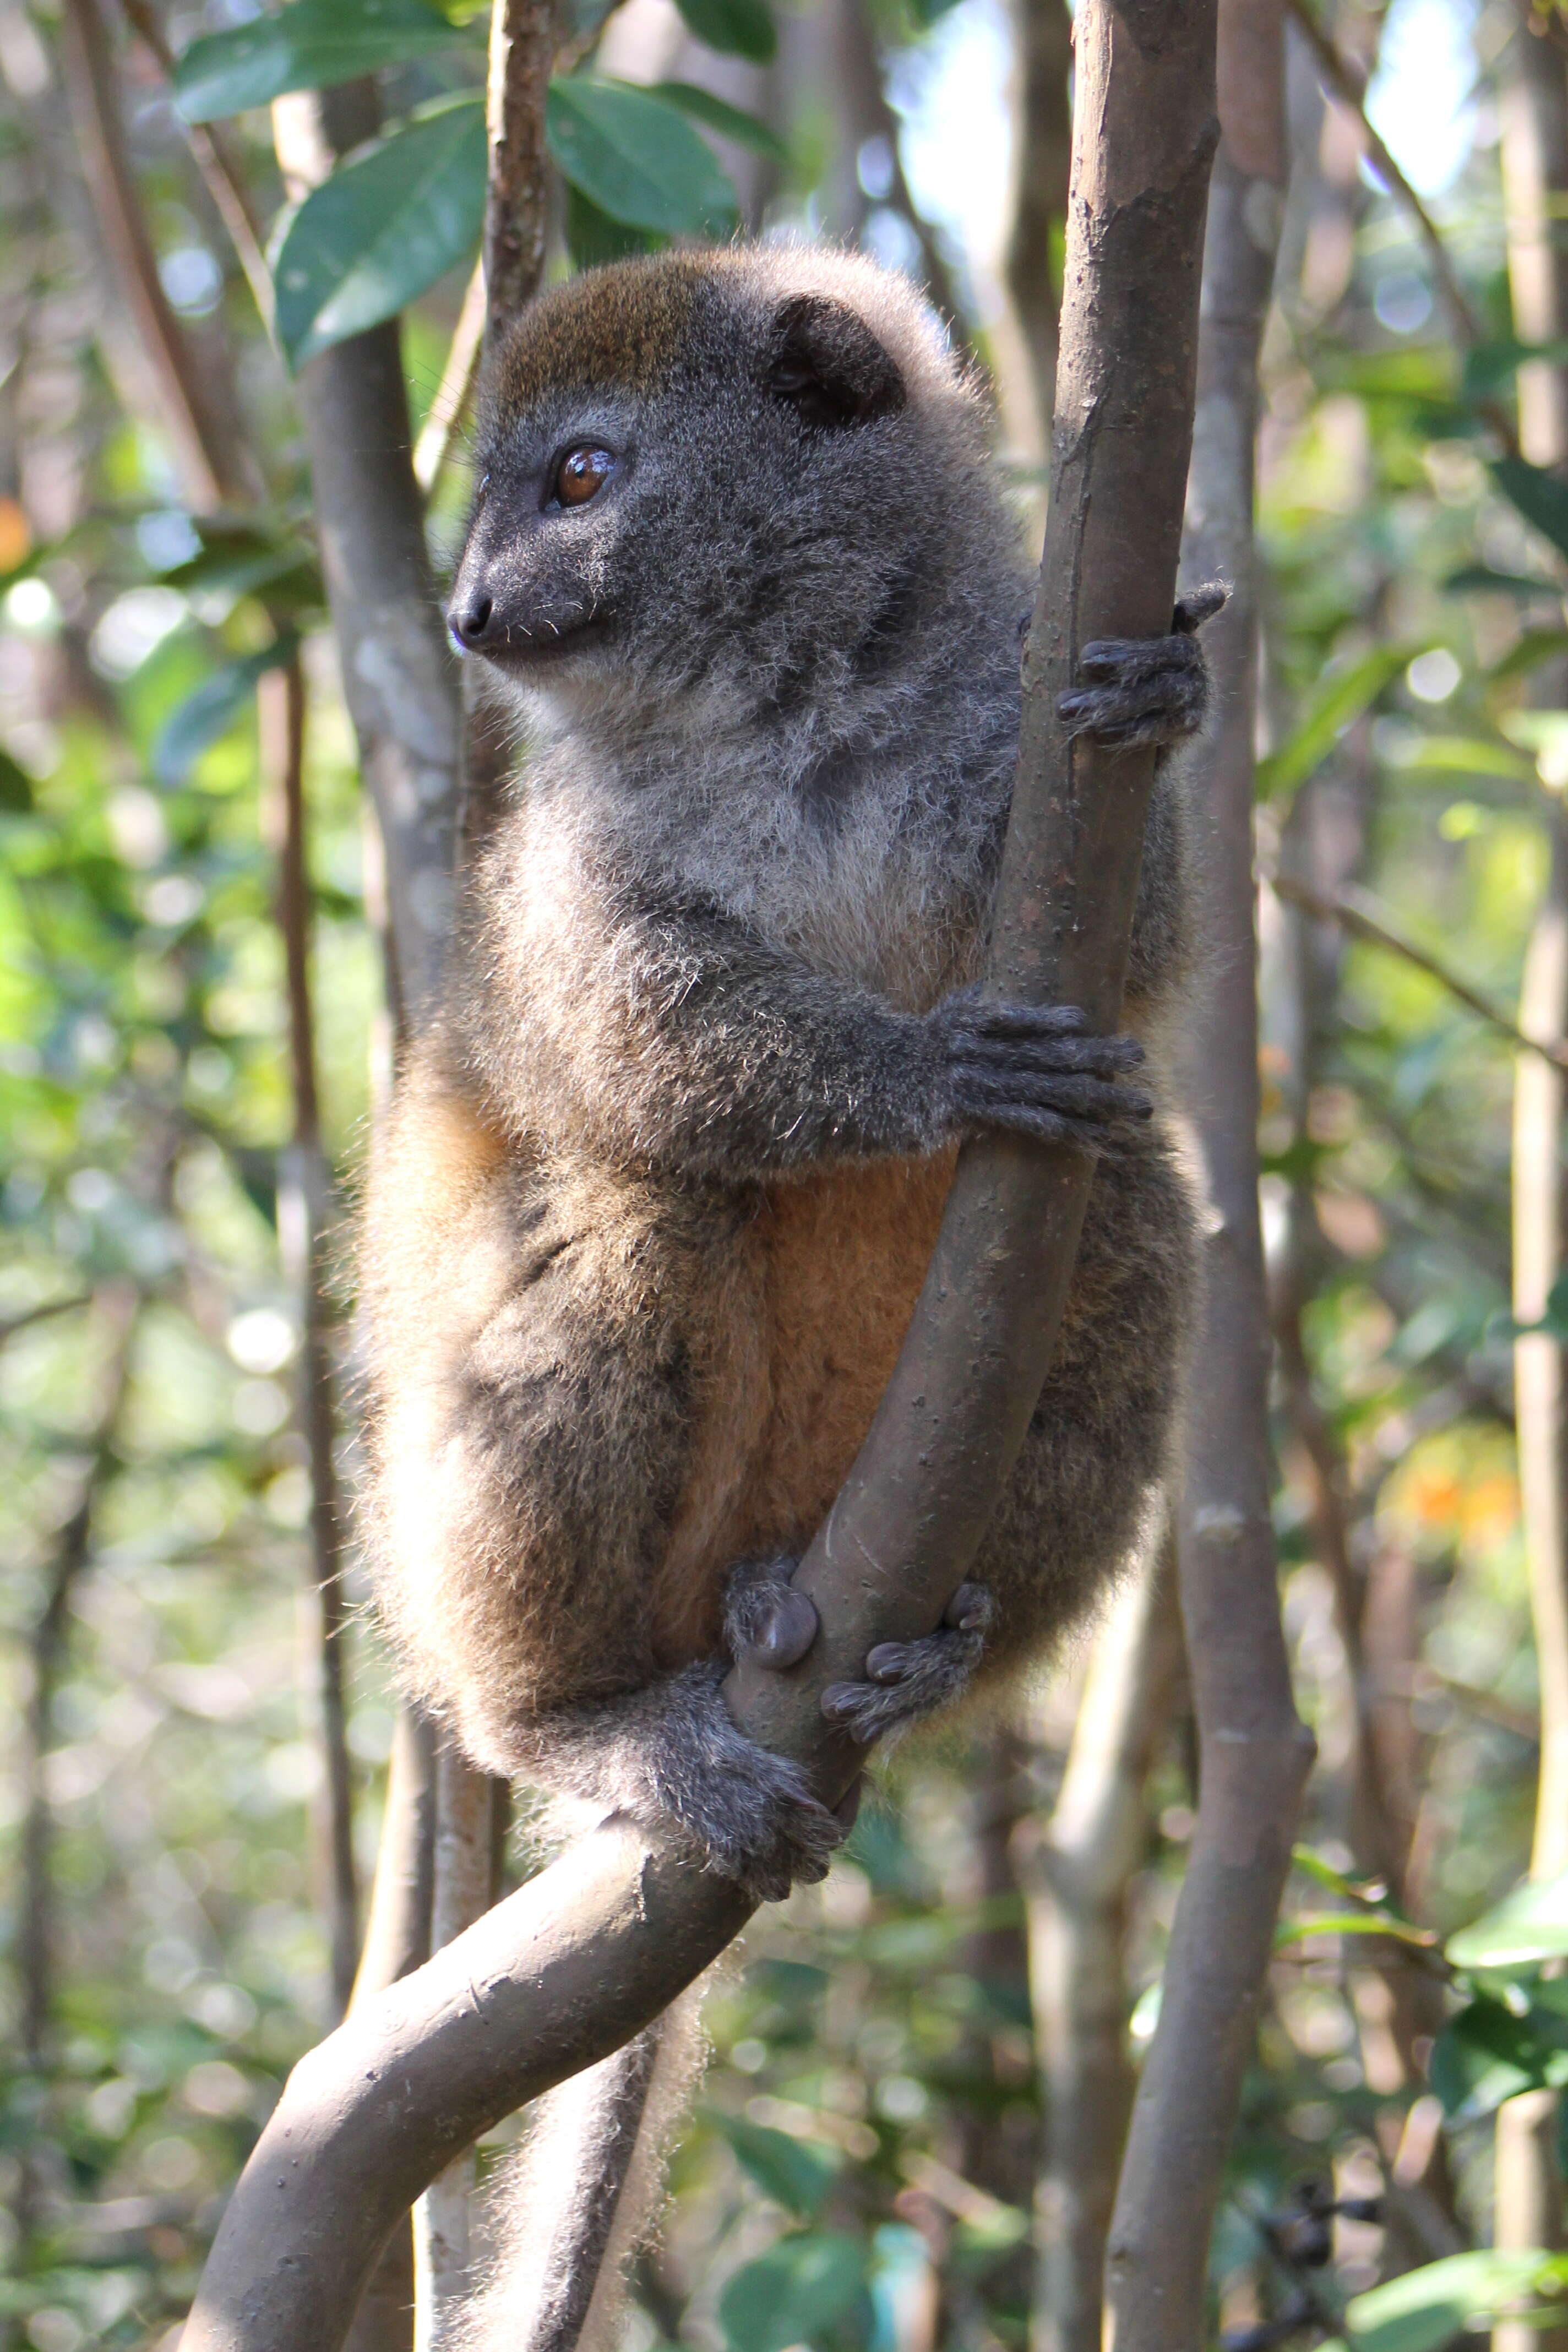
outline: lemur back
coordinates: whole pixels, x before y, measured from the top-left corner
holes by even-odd
[[[1183,976],[1189,893],[1182,790],[1167,761],[1157,776],[1134,942],[1129,1022],[1155,1060],[1152,1094],[1130,1083],[1140,1044],[1089,1036],[1072,1008],[993,1005],[977,990],[1018,741],[1019,648],[1030,589],[991,457],[983,394],[911,289],[859,258],[804,249],[736,250],[623,263],[558,288],[524,316],[499,357],[479,428],[481,478],[449,614],[455,637],[517,705],[529,742],[505,814],[462,885],[460,928],[441,1012],[411,1047],[372,1172],[363,1255],[372,1408],[368,1527],[382,1604],[412,1685],[481,1764],[679,1831],[705,1862],[767,1896],[821,1872],[845,1832],[791,1766],[735,1731],[718,1685],[739,1648],[786,1666],[815,1639],[816,1615],[788,1577],[855,1457],[909,1323],[963,1138],[995,1126],[1100,1153],[1058,1360],[973,1580],[924,1642],[883,1647],[824,1704],[864,1744],[1047,1649],[1128,1556],[1163,1470],[1191,1276],[1191,1214],[1157,1117],[1159,1042]],[[1205,680],[1194,633],[1213,597],[1181,610],[1170,638],[1086,649],[1067,719],[1111,741],[1174,741],[1199,723]]]

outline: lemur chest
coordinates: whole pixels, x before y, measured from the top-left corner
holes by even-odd
[[[668,1664],[710,1649],[717,1635],[719,1593],[726,1569],[739,1559],[802,1550],[822,1521],[858,1451],[896,1360],[930,1262],[952,1174],[956,1148],[927,1161],[833,1170],[775,1187],[740,1238],[713,1313],[700,1335],[704,1399],[685,1492],[657,1579],[655,1643]]]

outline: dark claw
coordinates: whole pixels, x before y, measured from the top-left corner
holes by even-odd
[[[985,1632],[990,1622],[994,1609],[992,1595],[987,1586],[974,1581],[964,1581],[953,1593],[943,1614],[943,1624],[967,1631]]]
[[[865,1774],[858,1774],[847,1791],[833,1810],[835,1817],[843,1824],[847,1832],[853,1828],[858,1818],[865,1789]]]
[[[890,1684],[899,1681],[905,1669],[905,1645],[893,1643],[878,1644],[868,1655],[866,1662],[866,1675],[874,1682]]]

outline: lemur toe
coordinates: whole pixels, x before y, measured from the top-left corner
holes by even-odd
[[[817,1612],[810,1598],[788,1581],[798,1563],[786,1556],[769,1560],[741,1562],[731,1573],[725,1605],[725,1642],[732,1658],[747,1657],[773,1671],[783,1671],[797,1664],[811,1649],[820,1626]]]
[[[823,1693],[823,1714],[861,1745],[869,1746],[959,1696],[980,1661],[993,1605],[987,1587],[967,1582],[953,1594],[938,1632],[912,1642],[878,1643],[867,1656],[865,1682],[835,1684]]]

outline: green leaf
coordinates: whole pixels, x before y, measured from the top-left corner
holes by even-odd
[[[1321,1935],[1377,1936],[1391,1938],[1419,1948],[1434,1948],[1437,1938],[1429,1931],[1420,1929],[1387,1912],[1371,1911],[1348,1914],[1330,1913],[1307,1914],[1279,1922],[1274,1935],[1277,1948]]]
[[[326,595],[313,551],[300,542],[274,535],[250,524],[204,516],[194,522],[202,543],[196,552],[159,574],[161,582],[185,593],[200,591],[237,597],[267,589],[268,605],[287,604],[293,610],[323,608]]]
[[[842,2158],[836,2151],[710,2108],[704,2118],[719,2131],[764,2193],[805,2221],[813,2218],[842,2168]]]
[[[956,5],[956,0],[910,0],[910,10],[917,25],[922,29],[929,29]]]
[[[728,234],[739,216],[734,189],[707,145],[679,109],[640,89],[606,80],[574,76],[552,80],[546,98],[546,132],[551,152],[567,179],[614,221],[668,235]]]
[[[732,2352],[785,2352],[785,2347],[812,2341],[867,2303],[865,2251],[858,2241],[844,2233],[810,2233],[787,2237],[732,2274],[720,2298],[719,2317]]]
[[[1521,1322],[1510,1314],[1501,1314],[1495,1320],[1495,1327],[1501,1337],[1510,1341],[1522,1336],[1542,1333],[1568,1344],[1568,1272],[1558,1276],[1551,1286],[1542,1316],[1535,1322]]]
[[[1404,669],[1420,647],[1394,646],[1377,648],[1342,671],[1331,671],[1321,682],[1295,733],[1272,755],[1259,763],[1258,773],[1258,796],[1266,798],[1294,790],[1310,775],[1331,751],[1342,733],[1371,707],[1393,678]]]
[[[198,756],[228,731],[248,702],[261,676],[291,659],[298,641],[287,631],[262,652],[229,662],[213,673],[176,708],[161,730],[153,749],[150,764],[156,781],[169,788],[184,782]]]
[[[302,89],[320,89],[451,47],[459,37],[451,23],[423,0],[294,0],[278,13],[191,42],[178,59],[173,75],[175,101],[186,121],[203,122],[269,103],[278,95]]]
[[[278,335],[291,366],[297,368],[319,352],[391,317],[453,266],[469,257],[479,237],[485,203],[487,146],[482,98],[466,95],[421,110],[405,127],[336,169],[300,205],[289,228],[276,264]]]
[[[1568,2076],[1568,2021],[1533,2006],[1521,2018],[1490,1995],[1481,1995],[1457,2014],[1436,2042],[1430,2063],[1431,2084],[1451,2121],[1465,2122],[1490,2113],[1507,2100],[1531,2089],[1559,2084]]]
[[[9,753],[0,749],[0,814],[24,815],[31,813],[35,804],[33,783],[26,772]]]
[[[1533,782],[1534,764],[1500,745],[1483,740],[1441,736],[1420,737],[1397,761],[1401,774],[1438,773],[1491,777],[1510,782]]]
[[[1528,523],[1563,554],[1568,555],[1568,486],[1551,474],[1521,457],[1506,457],[1490,462],[1490,470],[1497,485]]]
[[[1510,1971],[1568,1954],[1568,1872],[1547,1881],[1525,1881],[1490,1911],[1449,1939],[1446,1949],[1449,1961],[1458,1969]]]
[[[1464,395],[1470,400],[1482,400],[1508,381],[1521,365],[1532,361],[1542,361],[1560,367],[1568,357],[1568,343],[1558,341],[1535,346],[1508,338],[1470,347],[1465,352],[1461,381]]]
[[[573,264],[581,270],[626,257],[629,255],[659,249],[668,241],[655,233],[637,228],[611,218],[577,188],[567,182],[565,190],[566,199],[565,238]]]
[[[777,44],[776,27],[765,0],[677,0],[678,8],[690,33],[708,47],[721,52],[741,56],[755,63],[767,64],[775,55]]]
[[[737,108],[702,88],[679,80],[668,80],[650,85],[650,94],[660,97],[720,136],[784,164],[789,160],[789,148],[762,119]]]
[[[1547,595],[1561,596],[1561,590],[1549,581],[1520,573],[1494,570],[1485,565],[1473,564],[1461,567],[1445,578],[1441,584],[1446,593],[1500,593],[1520,597]]]
[[[1524,632],[1517,645],[1489,669],[1488,676],[1490,683],[1500,683],[1525,674],[1547,661],[1559,657],[1568,649],[1568,632],[1561,628],[1536,628]]]
[[[1406,2273],[1352,2299],[1345,2310],[1346,2331],[1352,2352],[1440,2352],[1455,2335],[1494,2315],[1546,2298],[1559,2297],[1568,2278],[1568,2259],[1543,2252],[1481,2250],[1450,2256]]]
[[[1385,1890],[1379,1881],[1375,1895],[1370,1893],[1365,1885],[1351,1879],[1303,1843],[1293,1846],[1291,1858],[1293,1866],[1342,1900],[1363,1904],[1381,1900]]]

